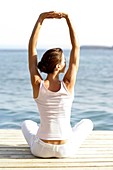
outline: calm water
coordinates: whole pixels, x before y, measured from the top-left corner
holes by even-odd
[[[113,130],[113,49],[107,48],[90,48],[81,48],[80,59],[80,65],[77,77],[77,80],[75,88],[75,98],[73,103],[72,112],[71,122],[72,126],[77,122],[83,118],[90,118],[93,122],[96,130]],[[26,119],[31,119],[39,123],[39,117],[38,110],[34,101],[32,98],[32,93],[29,76],[27,62],[27,50],[0,50],[0,128],[20,128],[21,122]],[[65,50],[64,52],[68,62],[69,51]],[[44,50],[39,50],[38,52],[40,57]]]

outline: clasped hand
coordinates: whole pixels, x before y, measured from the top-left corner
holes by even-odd
[[[40,14],[40,17],[43,19],[47,19],[45,18],[52,19],[56,18],[57,19],[66,18],[67,14],[65,13],[59,12],[51,11],[49,12],[45,12]]]

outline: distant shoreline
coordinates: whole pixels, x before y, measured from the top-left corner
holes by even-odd
[[[82,44],[81,49],[113,49],[113,46],[104,46],[98,45],[100,46],[96,45],[83,45]]]

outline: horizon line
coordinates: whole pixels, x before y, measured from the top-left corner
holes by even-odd
[[[106,45],[80,45],[80,48],[106,48],[113,49],[113,46],[111,45],[112,46],[108,45],[110,46]],[[26,50],[29,48],[23,47],[0,47],[0,50]],[[71,48],[69,47],[63,47],[64,50],[68,50]],[[45,50],[46,48],[47,47],[44,48],[40,47],[37,49],[41,50]],[[49,49],[49,48],[48,47],[48,49]]]

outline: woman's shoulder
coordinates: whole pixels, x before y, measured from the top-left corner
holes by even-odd
[[[40,87],[42,86],[43,82],[43,80],[39,80],[41,81],[37,81],[33,86],[33,96],[34,100],[36,98],[38,98]]]
[[[74,94],[74,85],[73,87],[69,85],[71,84],[68,83],[68,81],[65,81],[63,80],[61,81],[64,87],[69,94],[72,95]]]

